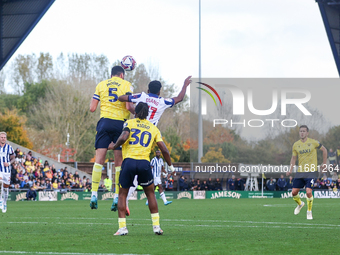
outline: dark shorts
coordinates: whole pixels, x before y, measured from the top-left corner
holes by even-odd
[[[150,162],[146,160],[137,160],[129,158],[125,158],[123,162],[121,168],[121,170],[119,180],[120,187],[125,188],[129,188],[135,185],[133,185],[133,181],[135,177],[136,174],[137,176],[138,184],[145,187],[150,185],[153,184],[153,175],[151,169]]]
[[[111,142],[115,143],[122,132],[124,121],[116,120],[106,118],[102,118],[98,121],[96,129],[97,132],[96,135],[95,147],[96,149],[101,148],[108,148],[108,147]],[[115,150],[121,150],[121,147],[120,147]]]
[[[314,184],[316,181],[316,180],[318,173],[316,172],[297,172],[293,181],[293,188],[298,188],[300,189],[304,187],[313,189]]]

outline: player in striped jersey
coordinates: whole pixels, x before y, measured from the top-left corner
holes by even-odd
[[[124,80],[125,72],[121,66],[114,66],[111,71],[111,78],[100,82],[97,86],[90,105],[90,111],[94,113],[100,101],[100,119],[98,122],[96,129],[96,139],[95,143],[96,155],[92,173],[92,192],[90,204],[91,209],[98,209],[97,200],[97,193],[102,173],[103,166],[109,144],[116,141],[121,133],[122,128],[125,121],[130,118],[130,112],[134,114],[134,107],[132,103],[124,103],[118,100],[119,95],[131,94],[133,90],[130,82]],[[116,178],[116,183],[115,194],[111,210],[116,211],[117,209],[119,187],[118,184],[119,177],[122,161],[122,155],[121,148],[117,147],[114,151]]]
[[[293,185],[292,194],[294,201],[298,204],[294,211],[295,215],[299,214],[301,210],[305,203],[301,201],[298,193],[301,188],[306,188],[307,202],[307,219],[312,221],[313,217],[312,214],[313,196],[312,191],[314,183],[318,175],[317,154],[317,149],[320,149],[323,153],[323,161],[322,168],[326,168],[327,154],[327,150],[319,141],[309,138],[308,139],[309,129],[306,125],[300,125],[299,132],[300,140],[294,143],[292,150],[292,156],[290,164],[290,170],[287,174],[287,176],[290,175],[295,165],[297,157],[298,159],[298,170],[293,181]]]
[[[2,210],[3,213],[6,213],[7,209],[7,201],[9,193],[9,189],[11,174],[11,165],[15,160],[15,156],[13,148],[8,144],[6,143],[7,141],[7,136],[6,132],[0,132],[0,183],[1,187],[0,202],[0,206]]]
[[[150,163],[154,178],[154,181],[155,189],[157,185],[159,189],[160,198],[161,197],[164,203],[164,205],[167,205],[172,203],[172,201],[167,201],[162,185],[161,178],[161,172],[165,172],[163,160],[160,156],[161,154],[159,150],[156,151],[156,156],[152,159]],[[148,201],[147,200],[146,205],[148,205]]]
[[[144,93],[144,92],[136,94],[130,95],[125,95],[118,97],[119,101],[126,102],[132,102],[138,104],[139,102],[143,102],[147,103],[149,108],[149,112],[147,118],[150,122],[157,126],[158,123],[161,116],[165,110],[182,101],[186,93],[186,88],[190,85],[191,81],[191,76],[188,76],[185,80],[182,88],[180,92],[177,97],[169,98],[165,99],[160,97],[160,93],[162,86],[159,81],[151,81],[148,85],[148,94]],[[127,198],[127,215],[131,215],[130,214],[128,206],[128,201],[129,197],[133,194],[137,187],[136,182],[137,184],[137,177],[135,177],[134,184],[130,189]]]

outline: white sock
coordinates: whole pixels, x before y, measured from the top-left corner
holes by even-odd
[[[115,193],[114,196],[114,200],[117,196],[118,198],[118,194]]]
[[[3,184],[1,186],[0,199],[1,203],[3,201],[3,197],[4,193]]]
[[[4,188],[4,205],[8,204],[7,203],[9,189],[8,188]]]
[[[129,189],[129,190],[127,197],[126,202],[128,205],[128,201],[132,194],[135,192],[136,188],[135,186],[131,186]]]
[[[98,196],[98,192],[96,191],[92,191],[92,196],[95,196],[97,199]]]
[[[160,192],[160,197],[161,197],[164,203],[164,205],[167,201],[166,197],[164,192],[162,192],[161,194]]]

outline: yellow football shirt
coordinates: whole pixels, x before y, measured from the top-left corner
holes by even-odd
[[[112,77],[112,78],[101,82],[97,85],[93,98],[100,101],[100,118],[106,118],[125,121],[125,120],[129,119],[130,113],[126,108],[126,102],[120,102],[118,99],[119,96],[124,95],[128,92],[132,93],[133,89],[131,83],[122,79],[119,77]]]
[[[322,145],[321,145],[319,141],[313,139],[307,138],[307,139],[304,143],[300,140],[294,143],[293,148],[293,156],[298,156],[298,172],[313,172],[317,171],[317,149],[320,149]]]
[[[123,159],[130,158],[140,160],[146,160],[150,161],[150,155],[152,146],[154,141],[158,142],[163,141],[159,129],[154,125],[146,119],[142,120],[137,118],[129,120],[127,120],[124,124],[123,130],[129,129],[130,133],[126,142],[122,146],[122,151]]]

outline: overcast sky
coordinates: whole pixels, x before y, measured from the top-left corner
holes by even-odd
[[[57,0],[52,6],[12,57],[22,54],[49,52],[55,57],[61,53],[86,53],[105,54],[112,63],[126,55],[133,55],[138,63],[157,65],[163,79],[180,87],[188,74],[198,78],[198,0],[133,0],[127,1],[105,0]],[[338,77],[335,65],[317,3],[313,0],[244,0],[240,1],[228,0],[202,0],[202,77]]]

